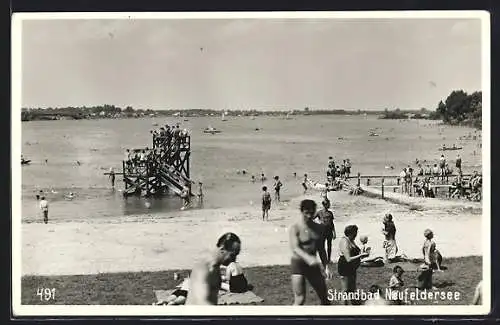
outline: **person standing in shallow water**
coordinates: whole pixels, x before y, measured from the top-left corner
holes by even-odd
[[[48,202],[44,196],[42,196],[40,201],[40,205],[39,205],[43,215],[43,220],[46,225],[48,222],[48,218],[49,206]]]
[[[198,183],[198,194],[197,192],[199,206],[202,207],[203,205],[203,201],[204,197],[203,188],[202,189],[203,184],[200,180]]]
[[[262,220],[264,221],[269,220],[269,211],[271,207],[271,203],[272,199],[271,198],[271,194],[267,191],[267,187],[263,185],[262,190],[263,191],[262,198]]]
[[[275,180],[274,187],[275,193],[274,198],[277,203],[281,202],[280,201],[280,191],[283,184],[282,183],[279,179],[279,176],[275,176],[274,179]]]
[[[316,292],[323,306],[330,304],[327,298],[327,290],[325,277],[330,278],[332,273],[327,258],[325,250],[325,238],[326,230],[324,225],[315,222],[316,212],[317,207],[315,201],[306,199],[301,202],[300,209],[302,215],[300,221],[291,226],[289,234],[290,238],[290,247],[292,252],[291,263],[291,273],[292,287],[294,294],[294,305],[304,305],[306,296],[305,283],[306,279]],[[316,256],[318,253],[320,260]]]
[[[109,173],[109,178],[111,183],[111,187],[114,188],[115,186],[115,173],[113,168],[111,166]]]

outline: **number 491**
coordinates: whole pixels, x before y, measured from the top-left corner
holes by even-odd
[[[55,288],[38,288],[37,291],[37,296],[40,296],[40,301],[45,301],[54,300],[55,298],[55,292],[56,292]]]

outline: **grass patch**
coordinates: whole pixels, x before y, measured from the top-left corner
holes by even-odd
[[[153,290],[170,289],[180,282],[173,280],[174,271],[186,277],[188,270],[168,270],[170,271],[114,273],[91,275],[50,276],[23,276],[21,281],[22,291],[22,304],[29,305],[52,304],[71,305],[150,305],[156,300]],[[475,287],[482,277],[482,257],[476,256],[446,259],[443,264],[448,268],[445,272],[434,274],[434,284],[440,290],[445,291],[460,292],[460,301],[418,301],[414,304],[439,304],[446,305],[450,304],[461,305],[470,304],[474,293]],[[246,268],[245,272],[250,283],[254,286],[254,292],[265,300],[263,304],[268,305],[290,305],[293,301],[293,295],[290,282],[290,267],[287,265]],[[388,267],[368,268],[361,267],[358,271],[357,288],[367,290],[371,285],[376,284],[386,289],[393,269]],[[406,263],[402,265],[406,272],[404,276],[405,285],[412,288],[416,283],[417,272],[415,268]],[[48,301],[41,300],[37,293],[38,288],[55,288],[55,299]],[[312,289],[308,284],[306,301],[307,305],[318,305],[319,301]],[[337,276],[327,282],[328,289],[339,289],[341,284]],[[334,300],[334,304],[340,304]]]

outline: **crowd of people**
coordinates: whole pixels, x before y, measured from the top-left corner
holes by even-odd
[[[156,147],[162,147],[168,145],[172,142],[181,145],[188,143],[189,131],[186,129],[180,129],[179,123],[174,126],[169,126],[167,123],[165,126],[158,128],[160,129],[150,131],[153,136],[153,142]]]
[[[170,163],[169,158],[164,156],[168,148],[172,148],[171,152],[174,152],[183,146],[189,144],[189,134],[188,130],[184,129],[181,130],[179,124],[175,126],[166,125],[156,130],[151,130],[150,132],[153,137],[153,148],[131,149],[126,149],[124,159],[125,167],[129,173],[135,174],[144,172],[146,167],[154,168],[153,164],[154,164],[156,160],[155,157],[162,157],[162,161],[166,163]]]
[[[383,217],[381,232],[385,239],[383,246],[385,255],[372,258],[367,236],[359,236],[360,244],[356,242],[359,231],[358,225],[347,225],[338,241],[339,254],[335,271],[331,251],[332,242],[337,238],[334,222],[334,216],[328,201],[322,201],[322,208],[318,212],[315,200],[305,199],[300,204],[300,211],[302,218],[291,226],[289,230],[291,281],[294,296],[293,305],[304,305],[306,297],[306,281],[310,284],[316,293],[322,305],[330,305],[332,300],[328,298],[327,280],[337,275],[340,280],[341,292],[346,293],[348,298],[342,300],[345,305],[375,304],[406,304],[411,302],[380,297],[377,301],[368,300],[362,301],[348,295],[357,291],[357,272],[359,267],[367,266],[371,267],[407,261],[406,255],[400,254],[396,241],[396,227],[391,214],[387,214]],[[252,288],[244,274],[242,267],[236,262],[241,250],[241,240],[235,233],[226,233],[220,237],[212,254],[193,268],[189,278],[189,286],[185,285],[186,279],[163,304],[216,305],[220,289],[232,292],[244,292]],[[432,279],[433,273],[442,271],[442,257],[436,246],[432,230],[427,229],[423,232],[424,238],[422,249],[422,264],[418,266],[419,273],[415,287],[422,289],[435,289]],[[405,283],[403,276],[405,271],[401,265],[395,264],[390,275],[388,273],[387,288],[402,291],[412,286]],[[381,292],[379,285],[371,285],[370,292]]]
[[[410,166],[403,168],[398,178],[398,182],[401,186],[401,191],[406,194],[432,198],[436,197],[435,187],[449,182],[449,176],[453,175],[454,169],[450,167],[444,155],[441,155],[437,163],[432,164],[428,163],[424,166],[417,158],[415,162],[417,166],[416,171]],[[458,154],[455,161],[455,168],[457,174],[449,188],[448,196],[452,198],[467,198],[473,200],[481,200],[481,195],[482,178],[476,170],[468,180],[464,178],[462,167],[462,158]]]
[[[449,189],[449,196],[452,198],[466,198],[470,200],[476,201],[480,201],[482,196],[482,190],[481,192],[482,184],[482,176],[476,171],[474,171],[470,179],[466,180],[460,175],[455,177]]]
[[[345,159],[341,162],[343,163],[336,164],[333,157],[331,156],[330,155],[328,162],[327,174],[327,178],[328,182],[332,184],[332,186],[336,179],[337,180],[341,179],[346,180],[348,179],[351,173],[351,169],[352,165],[350,159]]]

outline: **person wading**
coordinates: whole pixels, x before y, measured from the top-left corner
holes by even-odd
[[[40,205],[40,209],[42,212],[43,216],[43,220],[46,225],[48,222],[48,218],[49,206],[48,202],[44,196],[42,196],[40,202],[39,207]]]

